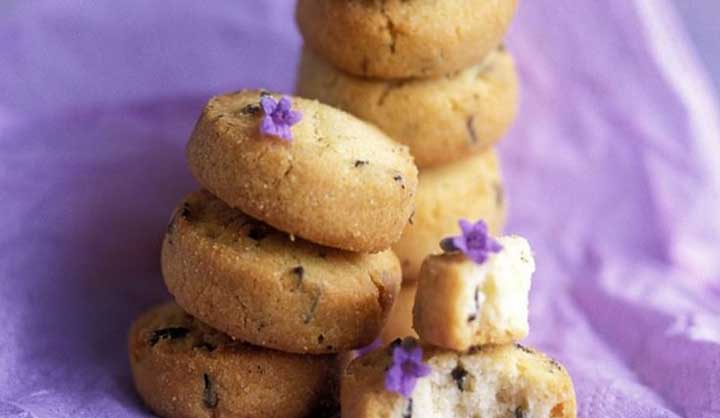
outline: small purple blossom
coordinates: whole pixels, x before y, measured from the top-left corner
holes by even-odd
[[[469,258],[478,264],[484,263],[487,259],[490,253],[496,253],[502,250],[502,245],[489,235],[487,225],[483,220],[479,220],[474,224],[462,218],[459,223],[462,232],[461,235],[447,238],[441,242],[441,247],[446,251],[461,251]]]
[[[260,127],[260,132],[264,135],[271,135],[288,141],[292,141],[292,133],[290,127],[298,123],[302,118],[302,113],[299,111],[292,110],[292,100],[287,96],[282,96],[279,102],[269,95],[264,95],[260,100],[260,104],[263,110],[264,114]]]
[[[407,340],[401,344],[394,344],[392,354],[392,362],[385,376],[385,389],[391,392],[397,393],[406,398],[410,398],[417,382],[417,379],[426,376],[431,373],[431,368],[422,362],[422,348],[416,345],[413,340]]]

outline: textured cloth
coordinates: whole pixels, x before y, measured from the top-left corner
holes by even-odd
[[[0,3],[0,358],[0,417],[137,417],[149,415],[133,392],[126,353],[126,336],[130,321],[149,305],[167,298],[159,272],[159,246],[172,207],[183,195],[196,187],[184,165],[183,147],[202,106],[210,95],[244,87],[262,87],[291,92],[301,42],[292,20],[293,4],[288,0],[236,1],[8,1]],[[720,417],[720,406],[720,116],[705,75],[667,0],[524,0],[507,42],[519,61],[523,85],[521,115],[501,149],[511,208],[509,231],[530,237],[538,263],[531,303],[531,337],[527,340],[565,363],[575,380],[581,418]]]

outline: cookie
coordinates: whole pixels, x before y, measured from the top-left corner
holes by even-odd
[[[484,219],[488,224],[492,233],[496,234],[501,231],[505,218],[505,202],[499,164],[496,153],[491,150],[450,164],[422,171],[416,199],[416,211],[411,222],[400,239],[392,248],[401,260],[405,281],[416,281],[422,262],[427,255],[441,252],[438,244],[441,239],[458,232],[458,218]]]
[[[264,112],[259,103],[262,91],[243,91],[210,99],[197,123],[187,147],[187,158],[192,173],[199,183],[228,204],[283,231],[323,245],[359,252],[376,252],[386,249],[398,239],[414,208],[414,196],[417,184],[417,170],[406,146],[397,144],[376,128],[344,112],[314,101],[297,98],[292,99],[292,109],[302,112],[302,119],[286,133],[293,136],[291,141],[259,133],[264,123]]]
[[[417,288],[416,284],[409,283],[403,285],[396,301],[393,306],[386,324],[381,333],[381,339],[384,344],[388,344],[398,338],[410,337],[417,337],[417,333],[413,330],[413,316],[412,312]]]
[[[141,398],[159,416],[177,418],[238,417],[255,418],[302,418],[326,408],[335,394],[338,369],[336,355],[313,356],[285,353],[257,347],[235,340],[207,326],[184,312],[173,302],[154,308],[137,319],[131,328],[129,338],[129,356],[135,386]]]
[[[414,328],[423,341],[438,346],[462,352],[476,345],[512,343],[526,337],[529,331],[528,318],[528,302],[532,275],[535,270],[535,264],[530,246],[524,238],[517,236],[508,236],[497,239],[502,248],[498,253],[491,254],[483,264],[477,264],[459,252],[430,256],[424,261],[419,277],[413,313]]]
[[[390,250],[374,254],[354,253],[322,246],[300,239],[295,239],[230,207],[209,193],[201,191],[189,195],[180,203],[171,220],[162,248],[162,270],[166,285],[181,307],[204,322],[238,339],[257,345],[289,352],[306,353],[332,353],[364,346],[373,341],[381,331],[400,288],[401,274],[398,260]]]
[[[507,30],[517,5],[517,0],[414,1],[398,0],[300,0],[297,5],[296,18],[301,33],[308,46],[336,67],[358,76],[392,79],[441,76],[476,64],[499,44]]]
[[[515,118],[518,104],[518,81],[513,59],[503,48],[495,50],[481,63],[460,71],[439,78],[396,81],[363,78],[347,75],[328,64],[306,48],[302,56],[296,90],[299,95],[316,99],[339,108],[376,125],[398,142],[408,145],[418,167],[423,168],[449,163],[473,153],[488,149],[506,133]]]
[[[506,418],[511,417],[536,418],[574,418],[576,414],[576,402],[572,381],[565,368],[556,361],[534,350],[518,345],[501,345],[478,348],[465,353],[426,347],[423,357],[426,365],[430,367],[430,374],[418,379],[408,399],[385,388],[386,371],[391,364],[393,347],[376,351],[353,361],[343,374],[341,381],[341,406],[343,418],[367,418],[458,417]]]

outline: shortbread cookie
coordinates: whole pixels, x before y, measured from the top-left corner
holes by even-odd
[[[171,418],[243,417],[248,418],[302,418],[323,408],[335,395],[337,368],[336,358],[332,355],[314,356],[284,353],[257,347],[238,341],[205,325],[184,312],[173,302],[155,308],[141,316],[131,327],[129,339],[129,357],[136,388],[142,399],[158,415]]]
[[[490,54],[482,63],[440,78],[393,81],[363,78],[347,75],[328,64],[306,48],[302,57],[296,91],[298,95],[312,98],[347,111],[364,120],[374,123],[396,141],[408,145],[418,167],[423,168],[447,163],[488,148],[494,144],[505,134],[516,115],[518,90],[517,76],[512,57],[502,48]]]
[[[439,241],[447,236],[458,232],[457,220],[461,218],[485,219],[494,235],[502,230],[505,218],[505,206],[503,189],[498,160],[495,151],[488,151],[450,164],[422,171],[416,199],[416,211],[400,240],[392,248],[401,260],[405,281],[415,281],[425,256],[440,252]]]
[[[297,353],[332,353],[364,346],[378,337],[400,288],[401,276],[398,259],[390,250],[374,254],[353,253],[321,246],[301,239],[295,239],[245,215],[206,192],[197,192],[188,196],[177,208],[169,226],[162,249],[162,270],[167,287],[181,307],[204,322],[238,339],[260,346]]]
[[[415,283],[408,283],[403,285],[396,301],[393,306],[385,326],[381,334],[381,339],[384,344],[388,344],[398,338],[413,337],[417,337],[417,333],[413,330],[413,308],[417,287]]]
[[[398,239],[414,208],[414,196],[417,184],[417,170],[406,146],[395,143],[378,129],[348,114],[317,102],[298,98],[292,98],[292,109],[302,113],[302,118],[286,133],[293,138],[289,141],[260,133],[264,112],[259,104],[263,91],[242,91],[211,99],[196,126],[187,148],[187,157],[192,174],[202,185],[228,204],[281,230],[317,243],[352,251],[375,252],[386,249]]]
[[[391,367],[393,345],[387,349],[376,351],[353,361],[345,371],[341,380],[341,406],[343,418],[466,418],[471,417],[494,418],[574,418],[576,414],[576,402],[572,381],[566,370],[557,362],[538,352],[519,345],[502,345],[477,348],[465,353],[426,347],[423,357],[426,365],[430,367],[430,374],[418,379],[408,398],[387,390],[385,384],[387,370]]]
[[[307,45],[335,66],[345,71],[359,76],[389,79],[440,76],[471,66],[479,61],[501,42],[516,9],[518,0],[413,1],[401,0],[299,0],[295,17]]]
[[[422,340],[437,346],[460,351],[464,351],[475,345],[512,343],[528,336],[528,301],[531,284],[531,277],[535,269],[534,259],[528,242],[520,236],[510,236],[497,239],[502,248],[498,253],[490,254],[485,262],[477,264],[458,251],[426,258],[419,275],[418,288],[413,311],[414,327]]]

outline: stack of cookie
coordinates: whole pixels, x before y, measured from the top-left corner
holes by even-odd
[[[305,41],[296,89],[299,95],[316,99],[344,110],[376,125],[397,142],[408,145],[420,172],[416,211],[413,220],[393,249],[401,260],[408,301],[412,298],[421,263],[426,256],[437,251],[437,243],[442,237],[456,232],[456,220],[460,218],[484,219],[495,234],[501,231],[505,218],[505,203],[497,155],[492,148],[507,131],[515,117],[518,99],[518,78],[512,57],[501,44],[517,5],[517,0],[447,0],[425,1],[387,0],[299,0],[296,11],[297,22]],[[393,325],[386,333],[387,339],[409,332],[409,304],[403,304],[392,317]]]
[[[528,335],[528,299],[531,277],[536,267],[527,240],[516,236],[503,237],[496,240],[487,234],[487,225],[481,221],[475,224],[461,220],[462,234],[442,241],[445,254],[429,256],[422,265],[412,316],[419,340],[409,337],[352,361],[344,371],[341,383],[342,418],[478,417],[487,418],[575,418],[576,403],[572,381],[562,365],[541,353],[516,343]]]
[[[346,113],[311,100],[275,96],[263,91],[243,91],[211,99],[196,125],[186,150],[191,172],[204,189],[190,194],[179,203],[171,218],[162,249],[162,274],[175,302],[152,309],[132,325],[129,344],[130,360],[137,391],[155,413],[167,417],[303,418],[332,403],[336,396],[339,363],[336,354],[368,345],[378,337],[401,286],[400,262],[389,248],[399,238],[414,209],[418,173],[406,146],[395,143],[378,129]]]

